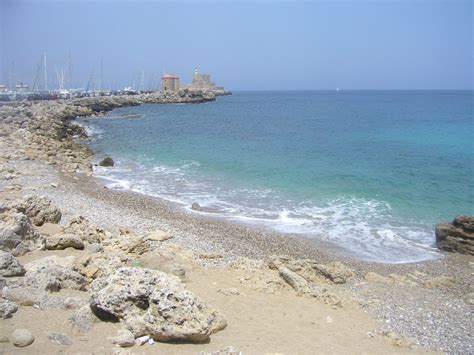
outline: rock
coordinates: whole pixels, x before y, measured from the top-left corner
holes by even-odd
[[[73,343],[70,337],[63,333],[56,333],[52,332],[54,333],[48,333],[48,339],[53,343],[57,345],[62,345],[69,346],[73,344]]]
[[[93,329],[95,324],[98,320],[96,316],[92,312],[89,305],[85,305],[73,313],[69,320],[72,324],[73,331],[79,334],[83,335],[89,333]]]
[[[208,341],[211,334],[226,327],[226,322],[218,312],[187,290],[178,278],[161,272],[147,269],[128,267],[122,267],[109,276],[95,280],[91,285],[90,294],[91,292],[90,304],[94,313],[101,318],[120,320],[126,324],[135,337],[149,335],[154,339],[160,341],[175,341],[179,340],[195,342],[201,342]]]
[[[427,288],[451,287],[455,285],[455,280],[453,277],[443,276],[439,276],[430,279],[424,282],[422,285]]]
[[[218,289],[217,292],[222,294],[226,296],[235,296],[240,295],[240,290],[237,288],[227,288],[225,289]]]
[[[84,250],[84,244],[80,238],[72,234],[61,234],[46,238],[46,249],[51,250],[62,250],[71,247],[75,249]]]
[[[326,264],[319,264],[312,260],[302,259],[293,259],[286,256],[273,256],[267,265],[272,269],[279,269],[279,267],[283,266],[305,278],[307,281],[319,283],[331,283],[340,284],[344,283],[355,274],[350,269],[340,262],[333,262]]]
[[[18,305],[15,303],[7,299],[1,298],[0,299],[0,318],[3,319],[10,318],[18,309]]]
[[[112,343],[118,345],[122,347],[130,347],[135,345],[135,338],[133,334],[128,330],[119,330],[116,337],[110,338],[109,338]]]
[[[139,337],[135,339],[135,344],[139,345],[140,346],[144,345],[146,343],[150,340],[150,336],[148,335],[140,337]]]
[[[277,270],[279,271],[279,275],[297,292],[297,294],[301,295],[309,293],[309,286],[308,281],[301,276],[285,267],[281,267]]]
[[[330,280],[336,284],[341,284],[346,283],[347,279],[354,276],[354,274],[351,269],[350,269],[340,262],[334,262],[327,264],[318,264],[312,265],[313,269],[318,272],[324,277]]]
[[[197,211],[202,211],[202,208],[199,203],[192,203],[191,209]]]
[[[116,270],[125,265],[129,260],[127,256],[119,252],[120,253],[107,254],[109,253],[90,254],[82,257],[74,262],[73,269],[81,274],[91,281],[92,280],[101,277],[106,276],[112,273]]]
[[[438,224],[435,231],[436,241],[438,248],[446,251],[472,255],[474,255],[474,216],[468,216],[462,215],[456,217],[451,224]]]
[[[149,240],[154,241],[165,241],[170,239],[173,238],[168,232],[157,230],[148,234],[146,238]]]
[[[180,257],[175,254],[165,250],[158,250],[150,253],[138,260],[139,265],[146,268],[160,271],[171,274],[180,278],[184,280],[186,273],[185,265],[188,263]]]
[[[126,233],[111,237],[103,240],[102,244],[107,251],[114,252],[118,251],[120,252],[124,252],[128,254],[132,254],[138,256],[146,253],[150,251],[150,244],[146,242],[145,238],[141,236],[138,236],[132,233]]]
[[[11,252],[0,251],[0,276],[7,277],[18,276],[22,276],[27,272],[24,268],[17,260],[12,254]]]
[[[25,265],[27,271],[23,280],[23,285],[31,288],[53,292],[58,291],[64,288],[80,290],[84,290],[87,283],[85,278],[79,273],[73,270],[72,270],[75,258],[73,257],[65,257],[49,256],[34,261]]]
[[[17,347],[25,347],[31,345],[34,341],[35,340],[33,335],[29,330],[25,329],[17,329],[12,333],[11,337],[11,340],[13,344]]]
[[[71,234],[78,236],[84,241],[90,243],[100,243],[108,237],[107,232],[99,228],[93,224],[88,220],[81,216],[79,216],[72,219],[69,223],[64,229],[64,233]]]
[[[0,250],[7,251],[11,251],[14,256],[18,256],[23,255],[27,252],[41,247],[42,245],[41,240],[35,232],[28,217],[24,214],[10,211],[0,216]]]
[[[99,166],[106,167],[113,167],[114,165],[114,160],[110,157],[105,157],[104,159],[99,162]]]
[[[58,223],[61,218],[61,211],[55,206],[51,204],[51,201],[43,197],[31,197],[26,200],[26,209],[25,213],[30,219],[34,225],[39,226],[43,225],[45,222],[54,223]]]

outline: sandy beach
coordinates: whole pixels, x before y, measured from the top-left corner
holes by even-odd
[[[19,351],[9,339],[15,329],[28,328],[36,339],[30,346],[20,349],[21,353],[208,353],[217,352],[235,354],[277,353],[294,354],[327,353],[364,353],[368,354],[441,352],[461,354],[472,353],[472,318],[474,258],[468,255],[440,252],[440,258],[430,261],[405,264],[389,264],[365,262],[342,255],[334,246],[292,235],[271,232],[213,218],[210,214],[185,211],[183,207],[161,199],[132,192],[110,190],[94,177],[91,170],[92,154],[85,145],[87,140],[82,131],[74,125],[74,116],[91,114],[91,102],[61,103],[41,102],[32,106],[0,107],[4,113],[0,141],[0,194],[3,205],[10,205],[29,196],[43,196],[60,210],[62,215],[59,223],[33,227],[47,240],[61,234],[74,219],[81,216],[111,235],[103,240],[103,251],[93,250],[87,243],[82,251],[69,247],[62,250],[31,250],[16,257],[22,266],[48,256],[71,257],[77,261],[86,256],[94,257],[119,250],[124,256],[123,266],[153,269],[178,276],[187,289],[222,313],[228,326],[210,335],[210,340],[197,344],[189,341],[165,342],[122,348],[108,340],[125,327],[123,322],[107,322],[95,320],[92,332],[79,332],[70,319],[78,309],[88,304],[91,290],[88,283],[83,290],[61,289],[55,296],[76,299],[77,306],[57,308],[19,302],[18,310],[8,318],[0,320],[0,353],[13,353]],[[65,333],[71,341],[60,345],[52,342],[48,333]],[[132,244],[134,238],[147,247],[140,251],[121,246],[120,237]],[[145,238],[155,231],[162,231],[168,236],[162,241]],[[108,101],[96,111],[105,111],[115,107]],[[23,277],[4,277],[3,286]],[[23,119],[14,119],[22,112]],[[113,245],[106,240],[118,240]],[[311,276],[308,270],[318,270]]]

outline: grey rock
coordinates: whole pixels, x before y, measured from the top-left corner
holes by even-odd
[[[14,256],[24,255],[27,252],[41,247],[41,239],[34,231],[30,221],[25,214],[10,211],[0,217],[0,250],[7,251],[11,251]]]
[[[79,334],[83,335],[88,333],[92,331],[96,322],[98,321],[97,317],[93,314],[88,304],[75,311],[69,319],[70,323],[71,321],[73,331]]]
[[[31,345],[34,341],[35,340],[33,335],[29,330],[25,329],[17,329],[12,333],[11,337],[12,343],[17,347],[25,347]]]
[[[11,252],[7,251],[0,251],[0,276],[9,277],[16,276],[20,276],[24,275],[26,271],[24,268],[12,254]]]
[[[63,333],[59,333],[51,332],[53,333],[48,333],[48,339],[53,343],[57,345],[62,345],[69,346],[73,344],[73,343],[70,337],[67,335]]]
[[[95,280],[91,285],[90,292],[91,296],[90,301],[91,308],[98,317],[105,319],[123,321],[136,338],[147,334],[156,340],[163,341],[182,340],[194,342],[203,342],[209,340],[210,335],[226,326],[226,322],[218,312],[187,290],[178,278],[158,271],[146,269],[129,267],[122,267],[109,276]]]
[[[135,345],[135,338],[133,334],[128,330],[119,330],[117,336],[109,339],[114,344],[116,344],[122,347],[130,347]]]
[[[456,217],[451,224],[438,224],[435,229],[436,241],[438,248],[446,251],[472,255],[474,255],[474,216],[468,216],[462,215]]]
[[[61,218],[61,212],[56,206],[52,205],[51,201],[43,197],[31,197],[26,200],[26,209],[25,213],[30,219],[34,225],[39,226],[43,225],[45,222],[54,223],[58,223]]]
[[[105,157],[104,159],[99,162],[99,166],[106,167],[113,167],[114,165],[114,160],[110,157]]]
[[[75,249],[84,250],[84,244],[80,237],[76,236],[72,234],[60,234],[62,235],[57,235],[46,238],[46,249],[51,250],[62,250],[71,247]]]
[[[10,318],[18,309],[18,308],[17,304],[7,299],[1,298],[0,299],[0,318],[3,319]]]

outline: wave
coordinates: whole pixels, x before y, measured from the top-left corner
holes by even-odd
[[[341,252],[364,260],[391,263],[400,263],[420,261],[440,257],[433,245],[434,237],[430,227],[419,222],[405,220],[394,216],[391,206],[383,201],[346,196],[318,201],[297,201],[281,197],[277,192],[270,189],[250,189],[227,186],[224,182],[204,177],[199,172],[200,163],[196,161],[182,161],[177,167],[163,166],[150,166],[118,158],[114,169],[95,167],[94,174],[105,181],[106,185],[112,189],[129,190],[165,199],[179,204],[193,213],[207,213],[191,211],[191,203],[196,202],[213,210],[212,216],[286,233],[296,234],[325,241],[338,246]]]

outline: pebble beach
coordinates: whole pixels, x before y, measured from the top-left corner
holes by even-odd
[[[31,210],[31,197],[42,198],[61,212],[60,220],[46,220],[38,225],[32,219],[28,243],[22,241],[10,252],[25,268],[26,274],[2,277],[2,299],[14,303],[17,310],[4,316],[0,323],[0,352],[11,353],[19,350],[11,335],[16,329],[28,328],[36,340],[20,350],[26,353],[48,352],[87,353],[219,353],[226,354],[277,353],[437,353],[466,354],[474,352],[472,341],[472,319],[474,258],[470,255],[442,252],[440,258],[417,263],[390,264],[361,261],[338,253],[335,246],[294,235],[274,232],[218,219],[203,213],[189,212],[171,202],[133,192],[111,190],[93,176],[93,153],[87,145],[87,134],[74,121],[75,117],[99,116],[116,107],[149,103],[195,103],[212,101],[216,98],[186,93],[182,95],[146,94],[131,98],[104,97],[52,102],[19,102],[0,106],[0,179],[3,231],[7,230],[14,211],[21,214],[20,201]],[[175,283],[177,289],[186,288],[206,306],[194,311],[199,322],[178,321],[164,333],[129,309],[115,309],[101,292],[112,285],[118,268],[131,277],[129,288],[133,289],[133,278],[145,270],[152,270],[150,277],[159,278],[166,287]],[[72,270],[85,280],[80,287],[62,285],[58,290],[42,289],[41,270],[30,263],[49,257],[69,258],[73,266],[60,266]],[[79,240],[76,246],[58,247],[79,215],[85,220],[74,234]],[[78,260],[106,260],[104,255],[120,256],[118,261],[96,264],[94,274]],[[92,326],[88,331],[79,331],[75,321],[79,312],[86,312]],[[13,292],[31,286],[41,295],[29,302]],[[114,322],[105,322],[95,310],[99,308],[113,314]],[[91,228],[101,235],[93,241],[84,236]],[[117,339],[125,334],[134,340],[127,343]],[[51,297],[68,299],[68,306],[62,301],[52,302]],[[149,336],[149,343],[139,344],[142,336]],[[29,284],[23,280],[30,275],[36,281]],[[182,331],[176,323],[188,327]]]

